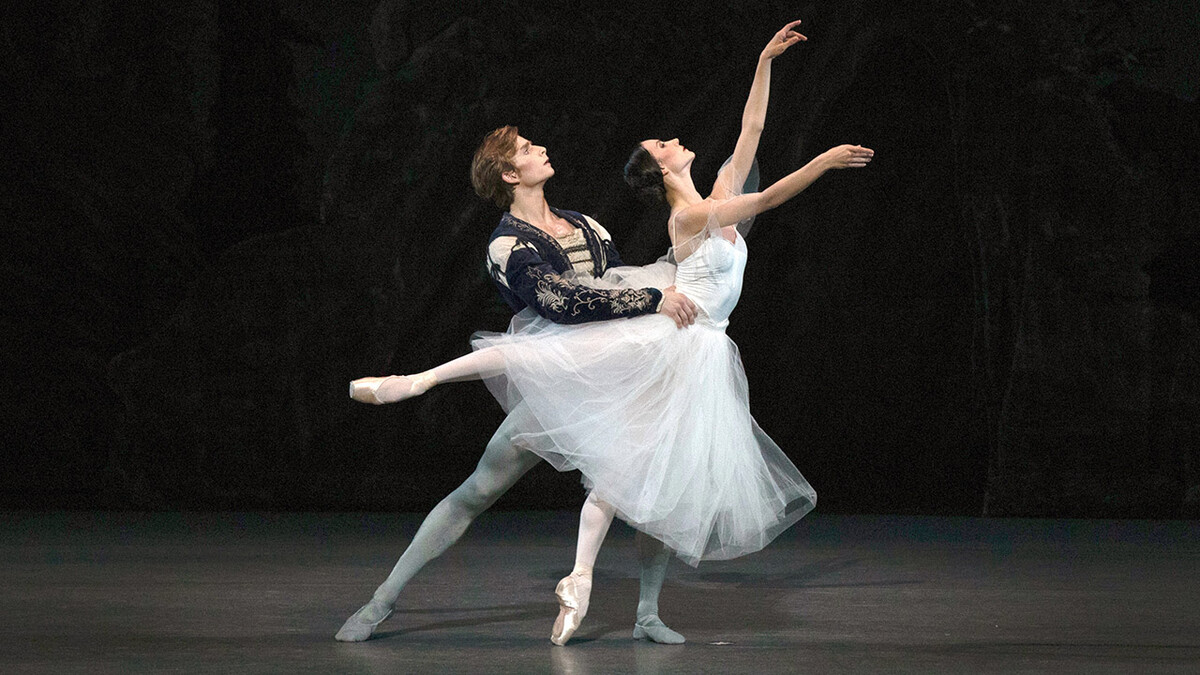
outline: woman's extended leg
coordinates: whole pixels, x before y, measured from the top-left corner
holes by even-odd
[[[553,627],[551,639],[555,645],[564,645],[578,628],[587,612],[592,584],[592,572],[599,551],[613,518],[614,508],[599,499],[592,493],[588,497],[581,511],[575,563],[573,571],[559,582],[556,588],[556,596],[560,605],[560,610]]]
[[[478,379],[499,374],[504,370],[504,356],[496,347],[488,347],[460,357],[419,374],[395,376],[362,378],[352,381],[350,387],[350,397],[361,402],[375,404],[393,403],[422,394],[437,384]]]

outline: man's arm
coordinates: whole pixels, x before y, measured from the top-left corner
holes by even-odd
[[[498,237],[489,246],[489,264],[494,271],[494,277],[522,301],[540,315],[557,323],[571,324],[631,317],[655,313],[663,301],[663,291],[656,289],[598,289],[571,282],[559,275],[550,264],[543,260],[534,247],[513,237]]]
[[[697,308],[693,302],[683,294],[676,292],[674,285],[663,289],[663,298],[658,307],[658,312],[663,314],[675,321],[678,327],[683,327],[694,323],[698,312]],[[584,214],[577,214],[582,216],[586,223],[596,234],[603,249],[606,262],[604,270],[626,266],[616,248],[608,231],[593,218]]]

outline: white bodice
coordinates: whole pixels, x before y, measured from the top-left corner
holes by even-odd
[[[678,264],[675,279],[676,290],[691,299],[701,311],[699,320],[719,328],[725,328],[728,324],[728,317],[737,304],[742,289],[743,275],[747,259],[747,250],[743,236],[739,234],[733,243],[718,233],[712,231],[694,252]]]
[[[757,551],[816,504],[816,494],[784,452],[758,427],[750,413],[748,387],[738,350],[724,329],[740,295],[748,252],[739,233],[732,243],[716,231],[684,242],[690,252],[676,265],[666,259],[648,266],[610,268],[601,279],[579,274],[603,288],[669,287],[672,283],[699,306],[696,325],[683,330],[661,315],[563,325],[529,311],[514,319],[508,333],[476,333],[471,343],[477,354],[501,354],[502,370],[486,379],[488,387],[510,416],[505,426],[518,431],[512,442],[546,460],[559,471],[580,470],[585,486],[631,525],[664,543],[692,566],[707,559],[726,559]]]

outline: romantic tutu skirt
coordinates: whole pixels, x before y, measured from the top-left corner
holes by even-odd
[[[702,322],[680,330],[668,317],[654,315],[577,325],[557,325],[527,310],[515,316],[507,333],[477,333],[472,340],[473,349],[496,348],[503,356],[503,373],[486,378],[487,386],[507,412],[520,406],[526,417],[514,443],[541,456],[560,471],[580,470],[586,487],[615,508],[618,517],[665,543],[690,565],[702,560],[727,559],[757,551],[815,506],[815,492],[780,448],[759,428],[750,414],[747,383],[737,349],[722,329]]]

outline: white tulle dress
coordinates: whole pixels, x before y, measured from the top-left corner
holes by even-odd
[[[485,381],[506,412],[519,408],[531,420],[513,441],[543,457],[560,471],[580,469],[585,486],[614,507],[617,515],[631,525],[661,540],[691,565],[710,559],[727,559],[757,551],[815,506],[816,493],[781,449],[759,427],[750,414],[747,383],[737,348],[724,332],[741,291],[747,251],[743,237],[730,228],[705,232],[677,267],[665,261],[645,267],[617,268],[593,283],[598,286],[665,287],[673,284],[701,310],[694,326],[679,330],[671,319],[659,314],[578,325],[558,325],[527,310],[514,318],[507,333],[476,333],[472,348],[497,347],[504,355],[504,372]]]

